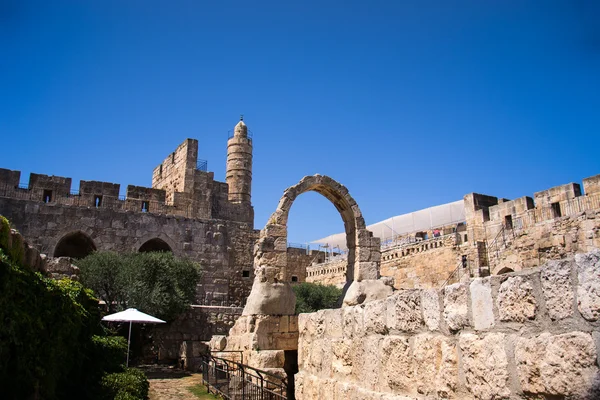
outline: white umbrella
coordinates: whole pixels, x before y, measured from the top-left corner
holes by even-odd
[[[131,327],[133,322],[150,323],[167,323],[164,321],[147,314],[141,312],[134,308],[130,308],[124,311],[108,315],[101,319],[104,321],[119,322],[130,322],[129,331],[128,343],[127,360],[127,365],[128,367],[129,353],[130,342],[131,332]]]

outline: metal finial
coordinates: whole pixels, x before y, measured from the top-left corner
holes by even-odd
[[[244,121],[243,120],[244,117],[242,113],[240,116],[240,121]]]

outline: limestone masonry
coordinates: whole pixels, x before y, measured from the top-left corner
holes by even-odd
[[[464,196],[465,220],[452,225],[433,226],[426,230],[395,236],[386,240],[381,249],[381,275],[393,277],[395,288],[437,288],[464,278],[501,274],[541,265],[550,260],[562,259],[572,254],[589,251],[600,246],[600,174],[583,180],[583,193],[579,184],[572,183],[537,192],[531,197],[523,197],[511,200],[473,193]],[[324,262],[314,257],[303,258],[295,257],[292,268],[297,271],[306,270],[306,281],[342,285],[346,282],[346,263],[343,257],[334,257]]]
[[[425,399],[515,399],[519,398],[554,399],[600,399],[600,376],[598,365],[600,354],[600,250],[558,261],[549,261],[546,265],[504,275],[473,279],[466,282],[453,284],[441,289],[403,289],[384,299],[350,307],[300,315],[297,323],[299,339],[298,346],[299,371],[296,375],[296,399],[392,400]]]
[[[219,306],[242,306],[249,293],[254,275],[252,252],[258,233],[253,227],[254,213],[250,198],[252,157],[252,140],[244,123],[240,120],[228,142],[227,183],[215,181],[213,173],[207,171],[206,162],[198,159],[198,140],[188,138],[152,172],[152,188],[128,185],[124,199],[119,196],[120,184],[106,182],[80,181],[78,192],[72,192],[71,178],[31,174],[27,185],[20,185],[20,172],[0,168],[0,214],[6,216],[33,247],[52,257],[65,257],[81,258],[95,250],[130,251],[172,251],[176,256],[189,258],[200,263],[204,271],[202,281],[198,288],[196,303]]]

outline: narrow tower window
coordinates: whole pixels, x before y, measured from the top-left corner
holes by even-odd
[[[50,203],[52,200],[52,191],[50,190],[44,190],[43,193],[43,202],[46,203]]]

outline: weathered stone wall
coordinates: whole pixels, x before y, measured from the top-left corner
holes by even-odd
[[[598,367],[600,350],[600,250],[587,254],[577,254],[574,259],[550,262],[542,268],[533,268],[525,272],[474,279],[467,283],[458,283],[441,290],[399,290],[386,299],[341,309],[299,315],[299,372],[296,376],[296,399],[342,399],[347,400],[453,398],[460,399],[577,398],[596,399],[600,397],[600,376]]]
[[[253,275],[253,267],[252,250],[258,234],[249,224],[231,221],[193,219],[176,216],[145,213],[134,213],[103,208],[87,208],[0,197],[0,214],[6,216],[29,242],[43,253],[53,255],[61,239],[73,233],[91,239],[96,250],[108,250],[120,252],[137,252],[143,244],[153,239],[159,239],[167,243],[176,256],[189,258],[200,263],[204,270],[201,284],[198,289],[197,304],[222,305],[242,305],[251,288]],[[249,278],[243,278],[243,270],[251,271]]]
[[[167,203],[173,205],[174,203],[174,196],[175,192],[190,193],[193,187],[193,173],[196,167],[198,152],[198,141],[194,139],[186,139],[183,143],[178,146],[176,150],[172,153],[158,166],[154,170],[152,176],[152,187],[158,189],[164,190],[167,194]]]
[[[381,275],[394,278],[394,285],[395,289],[441,287],[460,262],[462,255],[467,255],[470,251],[468,245],[462,242],[461,233],[451,233],[443,236],[434,237],[414,243],[409,243],[400,246],[384,249],[382,253]]]
[[[381,251],[381,276],[394,277],[395,288],[416,288],[441,287],[447,279],[454,282],[461,271],[459,267],[463,255],[467,257],[467,275],[480,276],[509,272],[542,265],[546,260],[559,259],[600,247],[600,175],[583,179],[583,193],[579,184],[571,183],[536,192],[533,197],[522,197],[512,200],[473,193],[464,196],[466,222],[396,237],[391,241],[384,241]],[[319,273],[311,282],[330,282],[336,279],[335,275],[330,276],[322,272],[330,270],[314,266]],[[441,236],[435,236],[436,229]]]
[[[325,259],[325,252],[314,250],[307,250],[303,248],[291,247],[287,247],[287,265],[288,275],[292,282],[306,282],[308,277],[307,270],[315,263],[322,263]]]
[[[600,210],[589,210],[584,212],[540,222],[530,228],[522,228],[516,227],[503,231],[496,241],[488,249],[487,253],[488,261],[492,268],[492,273],[496,274],[508,271],[518,271],[524,268],[539,266],[550,260],[556,260],[564,258],[575,253],[586,252],[594,248],[600,247]]]
[[[0,214],[5,215],[32,244],[43,253],[53,256],[83,257],[95,250],[110,250],[120,252],[141,251],[146,251],[171,249],[176,256],[189,258],[200,263],[204,271],[196,301],[201,304],[220,305],[243,305],[250,291],[253,277],[253,247],[259,233],[253,229],[254,213],[250,200],[250,183],[244,183],[245,201],[237,203],[228,201],[228,184],[214,181],[214,174],[198,167],[198,140],[187,139],[153,171],[152,188],[129,185],[124,199],[119,196],[120,185],[108,182],[80,181],[79,192],[71,192],[71,178],[36,174],[31,173],[27,187],[19,184],[20,172],[0,169]],[[252,155],[245,154],[245,168],[251,170]]]
[[[306,268],[306,282],[323,284],[324,285],[334,285],[342,288],[346,284],[347,259],[337,259],[326,263],[322,263],[315,265]]]
[[[151,328],[152,342],[157,348],[159,360],[174,360],[178,358],[182,342],[206,342],[210,341],[213,335],[225,335],[241,315],[244,308],[234,307],[202,306],[195,305],[190,308],[190,310],[182,314],[175,320],[167,324],[156,325]],[[146,352],[151,351],[147,348]]]

